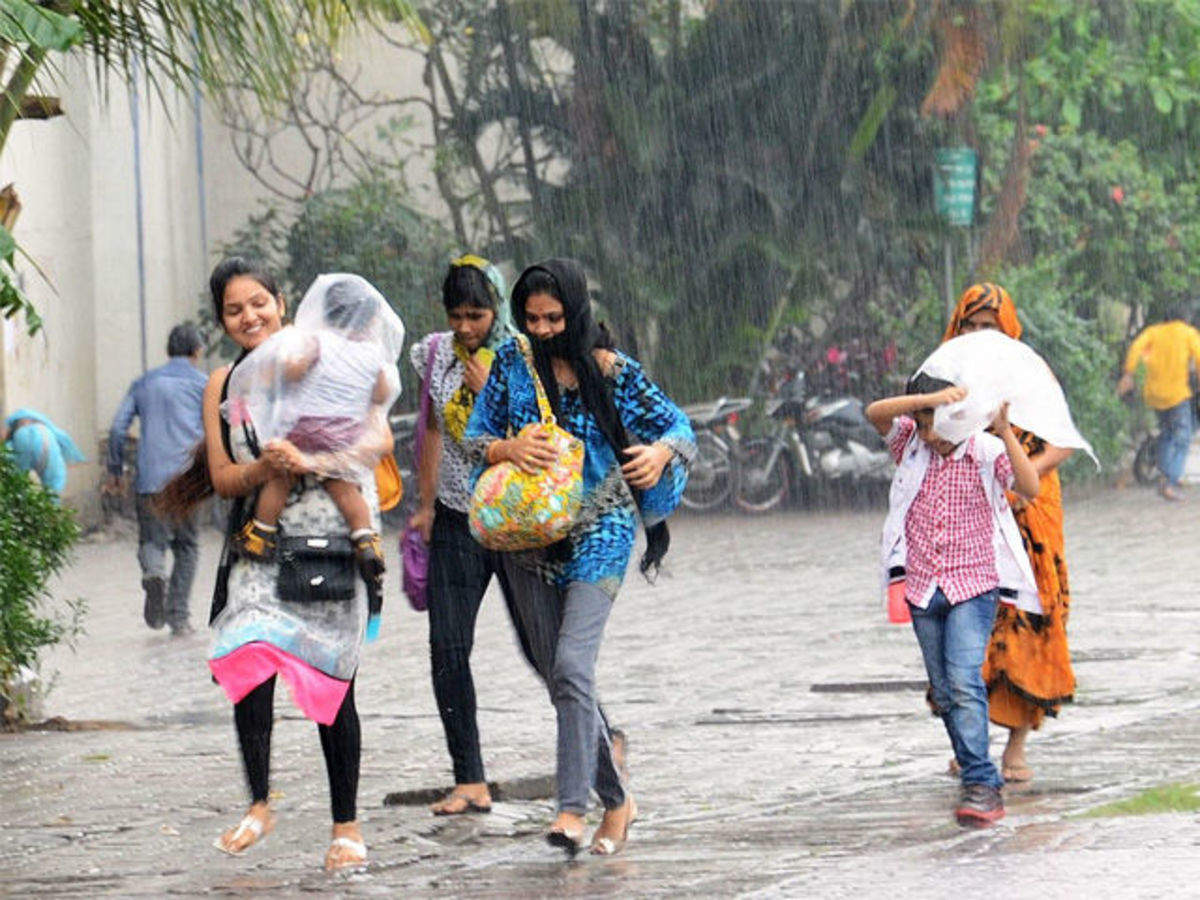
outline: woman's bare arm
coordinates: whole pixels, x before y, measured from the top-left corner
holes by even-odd
[[[1055,469],[1073,455],[1074,450],[1069,448],[1060,448],[1046,443],[1043,451],[1029,458],[1036,468],[1039,479]]]

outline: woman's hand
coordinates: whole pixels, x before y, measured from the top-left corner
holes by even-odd
[[[662,444],[655,443],[650,445],[636,445],[626,448],[624,452],[630,459],[622,465],[622,473],[630,487],[642,490],[648,489],[657,484],[667,463],[671,460],[674,451]]]
[[[490,374],[490,363],[482,360],[477,353],[468,358],[464,366],[463,381],[472,393],[479,394],[482,390]]]
[[[1030,502],[1015,492],[1009,491],[1006,495],[1012,511],[1016,513],[1024,511],[1030,504]]]
[[[313,472],[304,455],[289,441],[285,439],[272,439],[264,446],[262,457],[270,468],[278,473],[300,476]]]
[[[1010,430],[1009,413],[1009,402],[1003,402],[992,421],[990,428],[995,434],[1002,437]]]
[[[408,526],[418,531],[427,545],[431,542],[432,527],[435,513],[433,508],[422,507],[409,519]]]
[[[556,450],[549,442],[549,436],[539,428],[530,431],[527,435],[501,441],[500,456],[516,465],[519,469],[527,474],[534,474],[547,468],[555,462],[558,455]]]

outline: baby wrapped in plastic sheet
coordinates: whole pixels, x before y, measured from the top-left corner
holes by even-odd
[[[294,326],[284,328],[255,349],[233,369],[223,412],[232,430],[245,428],[262,447],[274,439],[287,439],[303,454],[305,466],[316,475],[347,523],[358,561],[369,586],[381,579],[383,568],[382,545],[359,485],[370,476],[379,458],[379,429],[387,427],[386,412],[399,396],[400,383],[396,360],[403,345],[404,325],[382,296],[367,280],[353,274],[324,274],[316,279],[298,306]],[[279,517],[296,482],[296,476],[282,474],[265,482],[258,495],[252,518],[235,538],[236,550],[250,559],[267,560],[274,557]]]

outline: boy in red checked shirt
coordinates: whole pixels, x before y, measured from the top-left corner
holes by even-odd
[[[1010,428],[1005,403],[988,432],[979,432],[956,446],[933,432],[934,409],[966,398],[967,390],[919,372],[908,384],[906,394],[874,401],[866,410],[866,416],[887,441],[898,468],[892,483],[882,549],[884,585],[901,578],[931,687],[931,699],[946,728],[961,772],[963,792],[955,813],[960,824],[983,827],[1003,817],[1002,777],[988,755],[988,692],[980,674],[999,601],[1041,613],[1036,584],[1005,494],[1008,489],[1029,500],[1036,496],[1039,482],[1036,470]]]

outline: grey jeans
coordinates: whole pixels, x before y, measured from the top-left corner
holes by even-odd
[[[177,627],[188,623],[190,593],[197,565],[198,551],[196,515],[192,515],[180,523],[164,520],[156,512],[152,506],[157,495],[139,493],[136,498],[136,506],[139,536],[138,559],[144,580],[151,578],[168,579],[166,554],[169,549],[173,555],[173,564],[170,572],[165,604],[165,616],[168,626]]]
[[[504,564],[512,592],[513,606],[538,670],[547,687],[557,716],[557,787],[559,811],[583,815],[587,810],[590,789],[594,788],[606,809],[620,808],[625,802],[625,792],[613,760],[609,733],[596,700],[595,669],[602,635],[613,601],[602,589],[590,583],[573,582],[564,590],[545,583],[537,574],[504,557]]]

